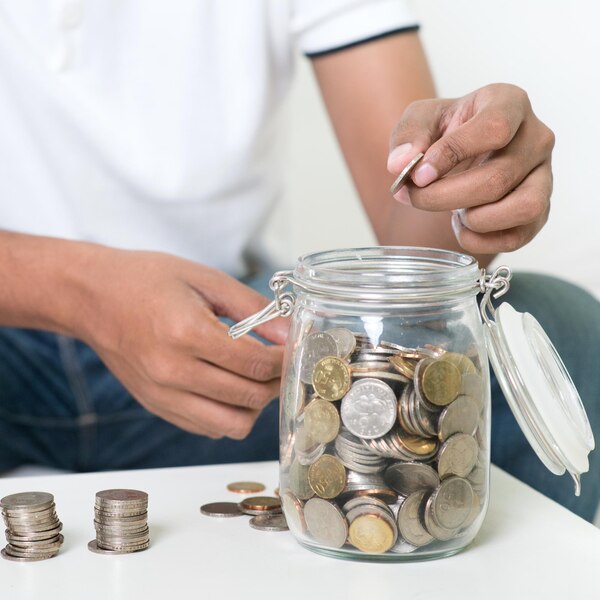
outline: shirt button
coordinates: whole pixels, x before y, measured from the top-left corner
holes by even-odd
[[[62,26],[65,30],[77,28],[81,23],[83,16],[83,7],[81,1],[74,0],[67,3],[64,7],[62,12],[61,23]]]

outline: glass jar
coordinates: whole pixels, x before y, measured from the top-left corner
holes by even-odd
[[[511,273],[504,267],[488,278],[471,256],[434,249],[376,247],[323,252],[302,256],[293,272],[277,272],[270,283],[277,299],[264,311],[231,328],[233,338],[275,315],[292,316],[282,379],[280,422],[280,497],[288,526],[300,544],[318,553],[349,559],[392,561],[432,559],[456,554],[472,541],[481,527],[489,501],[490,444],[490,384],[486,343],[491,346],[493,359],[502,363],[502,383],[527,437],[534,438],[546,464],[556,472],[570,471],[578,483],[578,474],[586,470],[587,455],[594,442],[580,399],[548,339],[535,334],[536,345],[529,357],[520,356],[520,361],[536,360],[560,393],[556,404],[574,425],[569,439],[571,455],[557,454],[562,424],[542,423],[531,407],[537,392],[527,389],[505,342],[515,330],[493,322],[490,295],[506,291]],[[485,292],[480,307],[476,299],[479,292]],[[515,390],[514,375],[524,385]],[[556,372],[567,376],[558,385]],[[293,291],[283,291],[291,282]]]

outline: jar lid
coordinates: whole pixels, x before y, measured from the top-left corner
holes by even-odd
[[[589,470],[588,455],[595,445],[591,427],[579,395],[557,351],[539,323],[531,314],[518,312],[509,304],[504,301],[495,311],[495,321],[486,319],[485,335],[491,363],[500,385],[518,423],[535,452],[550,471],[560,476],[567,470],[575,481],[575,495],[580,495],[580,474]]]

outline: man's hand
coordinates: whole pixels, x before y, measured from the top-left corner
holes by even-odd
[[[406,108],[391,137],[391,150],[387,169],[396,176],[419,151],[426,154],[412,174],[412,180],[394,196],[398,201],[426,211],[454,211],[451,223],[460,246],[472,254],[490,254],[517,249],[530,241],[544,225],[548,217],[552,187],[551,154],[554,144],[554,134],[533,113],[527,94],[520,87],[504,84],[494,84],[482,88],[458,100],[425,100],[414,102]]]
[[[225,436],[240,439],[247,436],[260,412],[279,392],[283,348],[277,345],[268,346],[248,336],[235,341],[228,337],[227,328],[217,317],[224,316],[239,320],[264,307],[268,301],[264,297],[221,272],[167,254],[104,249],[89,267],[95,271],[83,299],[86,306],[84,340],[96,350],[104,362],[135,398],[150,411],[186,430],[216,438]],[[288,325],[281,319],[259,327],[256,332],[276,344],[284,343]]]

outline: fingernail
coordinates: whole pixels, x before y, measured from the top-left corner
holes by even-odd
[[[412,206],[409,193],[406,187],[403,187],[393,196],[395,200],[404,205]]]
[[[415,184],[420,187],[423,187],[428,185],[437,179],[438,175],[437,170],[429,163],[425,162],[420,165],[415,171],[412,177]]]
[[[403,161],[401,160],[407,153],[411,151],[412,147],[412,143],[405,143],[398,146],[391,151],[388,157],[387,168],[390,173],[395,174],[399,173],[403,165]]]

